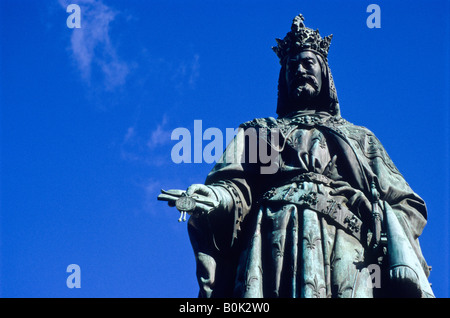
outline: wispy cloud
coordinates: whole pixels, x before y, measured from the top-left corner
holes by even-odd
[[[171,139],[171,135],[172,131],[168,129],[167,130],[166,124],[167,126],[167,116],[164,116],[161,123],[157,125],[156,129],[155,129],[151,132],[149,140],[147,142],[147,146],[151,149],[153,149],[159,146],[167,144]]]
[[[103,76],[102,81],[105,90],[112,90],[117,87],[125,84],[127,76],[130,71],[129,65],[118,56],[116,46],[112,41],[110,36],[111,30],[111,24],[119,13],[118,11],[106,5],[100,0],[80,0],[76,1],[68,0],[58,0],[60,4],[64,9],[71,3],[75,3],[79,5],[81,10],[81,28],[71,30],[70,49],[71,55],[75,62],[85,83],[91,84],[93,78],[93,74],[97,72]]]
[[[191,89],[195,88],[195,85],[200,73],[199,70],[200,69],[199,56],[198,54],[194,54],[190,61],[184,61],[179,64],[173,75],[172,80],[178,83],[178,89],[182,89],[187,83],[187,87]]]
[[[128,127],[128,128],[123,138],[121,146],[121,152],[123,160],[143,162],[152,166],[161,166],[170,161],[170,151],[167,147],[171,142],[171,135],[172,131],[167,127],[168,123],[167,115],[164,115],[160,123],[153,129],[146,133],[139,132],[137,125]],[[149,137],[142,137],[145,135]]]

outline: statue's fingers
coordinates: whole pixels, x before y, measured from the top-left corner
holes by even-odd
[[[360,213],[362,214],[371,213],[372,211],[372,207],[370,202],[361,191],[356,192],[353,196],[349,198],[347,205],[347,206],[357,208]]]
[[[161,193],[164,194],[171,195],[179,197],[183,195],[186,192],[183,190],[175,189],[165,190],[161,189]]]
[[[207,196],[211,196],[213,194],[212,190],[203,184],[194,184],[190,186],[189,186],[185,193],[189,196],[193,196],[195,194],[199,194]]]
[[[167,194],[162,194],[158,195],[157,199],[161,201],[174,201],[178,200],[179,197]]]
[[[369,200],[365,198],[366,199],[363,199],[362,207],[359,209],[361,210],[365,212],[365,213],[369,213],[372,214],[372,206]]]
[[[186,191],[186,195],[191,196],[198,191],[199,191],[202,186],[201,184],[193,184],[189,186]]]
[[[354,194],[354,193],[356,190],[349,186],[344,186],[333,190],[329,193],[332,195],[343,195],[345,196],[347,194]]]
[[[345,186],[349,186],[350,185],[346,182],[344,181],[332,181],[330,184],[331,187],[336,188],[340,188]]]

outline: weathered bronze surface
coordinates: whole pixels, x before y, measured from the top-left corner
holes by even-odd
[[[208,176],[205,183],[191,185],[186,191],[176,190],[165,191],[157,198],[177,207],[181,213],[192,213],[187,226],[196,259],[199,297],[434,297],[428,279],[429,269],[422,255],[418,239],[426,223],[427,213],[425,203],[408,185],[374,134],[366,128],[352,124],[341,117],[337,94],[327,60],[331,36],[322,38],[317,31],[305,27],[303,15],[299,15],[294,20],[290,31],[283,40],[277,38],[277,46],[273,48],[280,60],[281,67],[278,90],[277,118],[258,118],[242,124],[238,133]],[[261,170],[268,162],[247,160],[252,154],[245,137],[250,128],[256,131],[258,147],[266,147],[277,154],[273,169]]]

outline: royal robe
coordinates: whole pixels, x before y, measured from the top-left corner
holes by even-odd
[[[416,297],[434,297],[428,282],[429,270],[421,251],[418,239],[426,223],[427,211],[425,203],[410,187],[393,163],[380,142],[370,130],[354,125],[338,116],[333,116],[326,112],[301,111],[282,118],[259,118],[243,124],[233,142],[229,144],[222,157],[209,174],[205,183],[215,189],[219,200],[223,197],[227,203],[222,210],[191,217],[188,224],[189,234],[196,259],[198,280],[200,288],[199,297],[384,297],[404,295]],[[374,226],[374,214],[361,207],[361,201],[342,194],[333,195],[333,191],[340,187],[347,187],[364,196],[380,214],[381,240]],[[261,160],[260,155],[255,159],[254,140],[258,145],[258,156],[263,148],[272,153],[271,162]],[[248,129],[256,131],[257,139],[250,139]],[[373,199],[374,188],[378,197]]]

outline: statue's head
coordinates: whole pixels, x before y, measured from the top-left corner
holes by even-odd
[[[294,20],[291,29],[283,40],[276,39],[278,45],[272,48],[280,59],[281,67],[279,81],[277,114],[281,117],[300,110],[307,110],[326,111],[333,115],[339,115],[339,109],[336,91],[334,85],[327,61],[328,51],[331,41],[332,35],[322,38],[318,31],[305,27],[303,15],[299,14]]]
[[[314,52],[305,50],[288,57],[285,63],[285,70],[283,73],[285,76],[287,94],[290,99],[300,104],[307,104],[320,94],[322,86],[322,67],[318,56]]]

